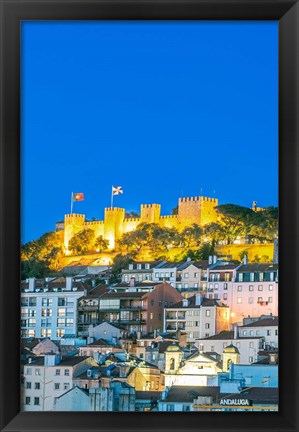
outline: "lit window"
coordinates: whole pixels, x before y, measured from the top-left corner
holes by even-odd
[[[242,291],[242,285],[240,285],[237,287],[237,291],[240,291],[238,292]]]
[[[240,297],[237,298],[237,303],[240,304],[242,303],[242,298]]]
[[[269,297],[268,300],[269,303],[272,303],[273,301],[273,297]]]
[[[205,312],[205,316],[208,317],[210,317],[211,314],[209,309],[208,308]]]
[[[269,291],[273,291],[273,285],[269,285]]]

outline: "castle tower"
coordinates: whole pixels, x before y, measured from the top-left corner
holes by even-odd
[[[104,238],[109,241],[109,249],[114,249],[115,247],[116,241],[120,238],[123,233],[123,225],[125,214],[125,209],[121,208],[115,208],[105,208],[104,223]]]
[[[180,197],[178,205],[178,217],[180,229],[190,225],[195,224],[202,226],[217,221],[217,214],[215,208],[218,204],[218,199],[200,196],[193,197],[181,198]]]
[[[83,226],[85,221],[85,215],[81,214],[67,214],[65,215],[64,224],[64,244],[65,250],[67,255],[68,254],[72,253],[68,250],[68,246],[69,242],[73,236],[82,230],[83,230]]]
[[[168,374],[177,373],[181,364],[183,353],[180,347],[174,343],[167,348],[165,352],[165,374]]]
[[[223,361],[223,372],[227,372],[231,363],[235,364],[239,364],[240,360],[240,354],[238,348],[237,349],[234,345],[230,344],[230,345],[226,347],[223,351],[222,359]]]
[[[140,219],[140,223],[159,223],[161,208],[162,207],[158,204],[142,204],[141,207]]]

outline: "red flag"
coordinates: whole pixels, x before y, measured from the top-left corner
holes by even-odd
[[[82,193],[73,193],[72,198],[73,202],[78,201],[83,201],[84,199],[84,194]]]

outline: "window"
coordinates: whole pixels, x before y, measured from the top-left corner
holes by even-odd
[[[67,318],[66,321],[66,327],[72,327],[74,323],[74,322],[73,318]]]
[[[237,287],[237,291],[241,292],[242,290],[242,285],[240,285]]]
[[[259,280],[261,283],[264,279],[264,277],[263,273],[259,273]]]
[[[60,383],[54,383],[54,390],[59,390],[60,388]]]
[[[42,305],[43,307],[52,306],[52,299],[50,298],[46,299],[48,298],[42,298]]]
[[[249,285],[249,291],[254,291],[254,286],[253,285]]]
[[[57,327],[64,327],[65,325],[65,319],[63,318],[58,318],[57,321]]]
[[[260,303],[264,300],[263,299],[262,297],[258,297],[258,303]]]
[[[270,281],[274,281],[274,272],[270,272]]]
[[[224,290],[227,290],[228,288],[228,284],[226,283],[224,283]]]
[[[184,288],[189,288],[189,284],[187,283],[185,283],[184,286]]]
[[[210,324],[209,323],[205,323],[205,329],[209,329],[210,328]]]
[[[219,284],[217,283],[214,284],[214,289],[216,289],[217,291]]]
[[[199,274],[200,273],[196,272],[194,274],[194,278],[197,278]]]
[[[237,298],[237,303],[240,304],[242,303],[242,298],[240,297]]]
[[[38,397],[34,397],[34,405],[40,405],[40,398]]]
[[[271,330],[267,330],[267,336],[271,336]]]
[[[205,333],[205,337],[209,337],[210,336],[209,333]]]
[[[247,331],[245,330],[243,330],[243,336],[246,336],[247,335]]]
[[[254,273],[250,273],[250,282],[254,282]]]
[[[133,270],[133,264],[129,264],[129,270]]]
[[[190,411],[190,405],[183,405],[183,410],[181,411]]]
[[[64,308],[58,308],[57,313],[58,316],[65,316],[66,312],[66,309]]]
[[[243,282],[243,273],[239,273],[239,282]]]
[[[215,346],[211,346],[211,352],[214,352],[215,350]]]
[[[67,376],[71,375],[70,374],[70,373],[69,369],[65,369],[64,371],[64,375]]]
[[[29,300],[29,306],[35,307],[37,303],[37,297],[30,297]]]
[[[157,278],[159,277],[159,273],[157,271],[155,274],[156,279]]]
[[[31,382],[26,381],[28,382],[26,382],[26,387],[27,389],[31,389]]]
[[[153,319],[153,315],[154,317],[153,313],[150,313],[150,319]]]
[[[30,397],[26,397],[25,399],[25,403],[26,405],[30,405],[31,403],[31,398]]]
[[[272,303],[273,301],[273,297],[269,297],[268,300],[269,303]]]
[[[171,276],[173,279],[174,275],[174,272],[171,272],[170,274],[170,278]]]
[[[168,411],[174,411],[174,405],[172,404],[167,404],[166,409]]]
[[[34,318],[29,318],[28,322],[28,326],[31,327],[35,327],[36,325],[36,319]]]
[[[250,348],[254,348],[254,343],[252,342],[250,342]]]
[[[150,269],[150,264],[146,263],[145,265],[145,269]]]
[[[68,390],[70,388],[70,384],[69,383],[65,383],[63,384],[64,390]]]
[[[258,285],[258,291],[263,291],[263,286],[262,285]]]
[[[26,375],[32,375],[32,369],[31,368],[27,368],[26,373]]]
[[[249,297],[248,299],[248,303],[251,304],[253,304],[254,300],[254,298],[253,297]]]
[[[273,291],[273,285],[269,285],[269,291]]]
[[[164,275],[164,272],[161,272],[160,275],[161,278],[164,277],[165,273]]]
[[[230,280],[230,274],[229,273],[225,273],[225,282],[231,281]]]
[[[253,330],[250,330],[249,333],[250,336],[253,336]]]
[[[275,336],[278,336],[278,330],[275,330]]]
[[[254,360],[252,355],[251,357],[250,355],[249,359],[249,363],[253,363]]]
[[[227,300],[228,296],[227,293],[224,293],[223,295],[223,299],[226,300]]]
[[[60,369],[56,369],[55,371],[55,375],[58,376],[60,375]]]
[[[240,342],[237,342],[236,345],[237,348],[240,348]]]
[[[65,333],[65,330],[61,329],[59,331],[58,329],[56,333],[57,337],[63,337]]]
[[[65,306],[66,305],[66,301],[64,297],[60,297],[59,299],[58,297],[58,306]]]
[[[35,389],[39,390],[40,388],[40,384],[41,383],[37,382],[35,384]]]
[[[141,270],[139,269],[141,269],[141,264],[137,264],[137,269]]]
[[[189,278],[189,273],[184,273],[184,278]]]
[[[210,317],[211,313],[209,309],[208,308],[205,312],[205,316],[208,317]]]
[[[30,329],[28,332],[28,337],[35,337],[35,333],[36,333],[34,329]]]
[[[40,369],[35,369],[35,375],[39,375],[40,377],[41,373]]]

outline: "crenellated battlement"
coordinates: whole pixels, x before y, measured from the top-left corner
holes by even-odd
[[[103,225],[104,223],[104,221],[96,220],[98,221],[86,221],[84,222],[84,226],[99,225]]]
[[[80,219],[85,220],[85,215],[83,214],[77,214],[74,213],[70,214],[66,214],[65,216],[65,220],[69,220]]]
[[[204,196],[194,196],[192,197],[183,197],[178,200],[178,215],[165,215],[161,216],[161,205],[156,203],[148,204],[141,204],[140,209],[140,218],[125,218],[125,209],[117,207],[112,208],[110,207],[104,209],[104,221],[97,220],[95,221],[86,221],[84,214],[66,214],[64,226],[64,242],[66,251],[68,251],[68,244],[72,237],[84,229],[88,228],[94,231],[95,237],[102,236],[109,241],[109,248],[114,249],[117,241],[124,234],[135,230],[141,222],[148,224],[154,223],[166,228],[173,228],[181,230],[188,226],[195,224],[203,226],[209,223],[217,221],[217,216],[215,208],[218,204],[218,199]]]
[[[163,220],[168,219],[178,219],[178,215],[163,215],[165,216],[160,216],[160,219],[165,219]]]
[[[105,208],[105,213],[125,213],[125,209],[123,208],[112,207],[114,208],[109,207],[111,208]]]
[[[159,208],[162,206],[159,204],[143,204],[142,203],[141,208]]]

